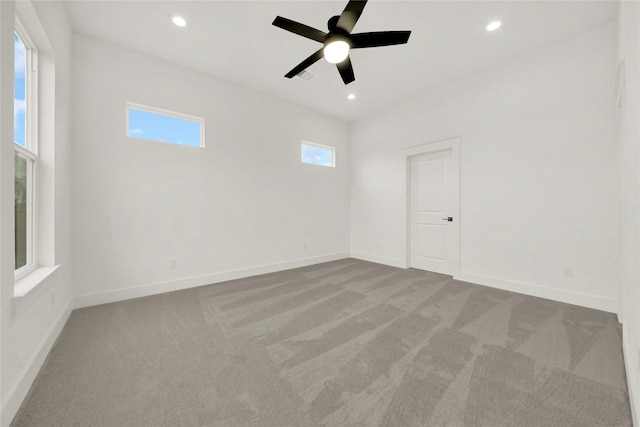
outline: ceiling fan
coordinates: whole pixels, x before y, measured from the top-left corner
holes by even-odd
[[[272,24],[283,29],[318,42],[323,43],[323,47],[304,60],[284,76],[288,78],[292,78],[319,60],[324,56],[328,62],[336,64],[343,81],[347,85],[355,80],[354,72],[349,55],[349,49],[355,49],[404,44],[408,42],[411,31],[387,31],[350,34],[361,15],[367,1],[355,0],[350,0],[341,15],[331,17],[328,21],[328,33],[316,29],[289,19],[277,16]]]

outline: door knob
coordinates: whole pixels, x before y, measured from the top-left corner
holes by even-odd
[[[445,218],[442,218],[442,220],[451,222],[453,221],[453,217],[449,217]]]

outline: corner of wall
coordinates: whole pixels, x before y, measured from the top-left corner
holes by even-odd
[[[1,426],[9,426],[27,395],[40,370],[44,365],[49,353],[57,340],[72,311],[72,303],[70,302],[57,319],[43,340],[39,345],[37,350],[27,364],[25,369],[20,374],[17,381],[12,385],[6,396],[3,396],[0,423]]]
[[[630,347],[628,339],[624,339],[624,333],[623,335],[623,355],[625,363],[626,378],[627,382],[629,399],[632,417],[633,425],[636,426],[640,425],[640,420],[637,418],[640,414],[640,391],[638,390],[638,386],[640,378],[638,376],[638,371],[633,364],[628,362],[635,359],[632,356],[632,350]],[[640,354],[640,347],[637,352]]]

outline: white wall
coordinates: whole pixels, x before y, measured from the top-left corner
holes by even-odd
[[[354,123],[351,136],[351,251],[354,256],[399,265],[406,265],[406,182],[402,149],[451,137],[461,136],[460,175],[460,278],[485,284],[613,311],[617,310],[619,274],[619,180],[618,123],[614,95],[616,72],[616,24],[611,23],[523,56],[480,74],[417,97]],[[562,265],[574,266],[574,276],[571,280],[562,276]]]
[[[42,65],[52,65],[55,58],[55,70],[49,68],[50,74],[41,73],[40,88],[50,103],[50,113],[55,105],[55,114],[39,117],[47,130],[41,137],[40,148],[41,158],[45,159],[40,170],[47,185],[42,186],[43,203],[50,210],[38,220],[48,234],[41,236],[41,240],[48,249],[41,254],[41,259],[46,265],[59,264],[59,269],[24,299],[13,298],[14,281],[13,228],[13,144],[9,143],[13,138],[13,114],[12,95],[4,96],[13,91],[13,50],[14,2],[2,1],[0,5],[1,24],[0,77],[3,103],[0,109],[0,126],[3,144],[0,150],[0,169],[2,173],[2,184],[0,192],[0,203],[2,207],[1,280],[0,310],[1,314],[1,379],[0,392],[2,404],[1,426],[8,425],[21,403],[69,313],[71,301],[71,189],[70,144],[71,32],[63,5],[56,2],[34,2],[32,8],[28,2],[20,2],[16,7],[24,21],[39,20],[51,51],[41,50]]]
[[[639,81],[640,73],[639,59],[640,53],[640,7],[638,2],[621,2],[619,12],[619,32],[618,59],[624,63],[624,89],[621,106],[621,148],[620,152],[622,201],[621,217],[622,247],[622,274],[620,298],[623,328],[624,352],[630,396],[635,423],[638,423],[640,390],[639,376],[640,312],[640,162],[640,121],[638,104],[640,97]]]
[[[79,305],[93,304],[183,287],[200,285],[231,277],[349,256],[348,124],[301,107],[82,35],[74,36],[74,96],[75,115],[73,131],[74,292],[79,298]],[[206,150],[129,138],[125,135],[125,104],[127,100],[206,118]],[[337,165],[335,169],[300,164],[300,144],[302,139],[336,147]],[[177,259],[177,269],[168,268],[170,258]]]
[[[14,252],[14,241],[12,237],[13,231],[14,203],[12,199],[13,193],[13,148],[10,144],[0,143],[0,232],[0,295],[0,365],[4,367],[4,331],[10,321],[11,308],[10,303],[13,292],[13,271],[15,263]],[[14,4],[10,2],[0,2],[0,141],[11,141],[13,137],[13,79],[13,46],[12,33],[14,29]],[[0,409],[2,417],[0,417],[0,425],[5,425],[3,421],[6,396],[4,389],[9,387],[10,382],[4,372],[4,368],[0,368]]]

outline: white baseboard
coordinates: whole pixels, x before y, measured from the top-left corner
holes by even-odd
[[[5,396],[3,396],[2,407],[0,421],[0,426],[9,426],[19,409],[44,363],[48,355],[69,317],[71,313],[71,302],[58,318],[47,335],[41,343],[37,351],[26,365],[27,366]]]
[[[577,292],[551,288],[533,284],[480,275],[464,272],[454,275],[454,279],[523,294],[586,307],[613,313],[617,313],[618,309],[618,302],[613,299],[609,299],[593,295]]]
[[[640,401],[639,403],[640,396],[638,388],[640,380],[637,368],[631,361],[637,360],[632,355],[631,350],[629,347],[629,340],[625,339],[626,336],[623,324],[623,352],[628,390],[630,404],[632,416],[632,421],[634,426],[640,426],[640,421],[638,417],[640,414]],[[638,349],[638,353],[640,356],[640,349]]]
[[[356,252],[351,252],[349,257],[357,259],[376,263],[390,266],[404,269],[408,267],[405,264],[401,259],[389,258],[371,254],[367,254]]]
[[[199,276],[195,276],[176,280],[152,283],[143,285],[100,293],[74,297],[74,308],[81,308],[136,298],[185,289],[253,276],[291,269],[348,258],[349,254],[345,252],[315,257],[300,259],[281,263],[258,266],[244,269],[228,271]]]

